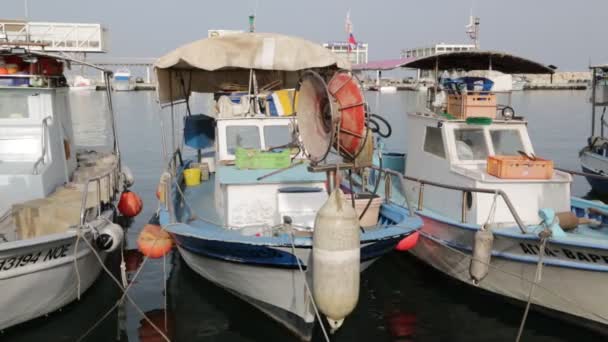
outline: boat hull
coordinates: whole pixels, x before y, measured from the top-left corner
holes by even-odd
[[[305,282],[312,284],[312,272],[307,271],[312,255],[310,246],[296,247],[295,254],[302,268],[301,272],[293,253],[293,247],[288,246],[266,247],[237,243],[222,242],[198,239],[174,234],[179,251],[187,265],[198,274],[241,298],[283,325],[301,339],[307,341],[311,339],[315,322],[315,314]],[[372,242],[362,245],[361,264],[361,272],[367,268],[382,255],[390,252],[403,236]]]
[[[496,294],[520,301],[527,301],[536,272],[539,253],[538,240],[511,238],[495,234],[491,264],[488,274],[478,285],[474,285],[469,274],[472,247],[475,231],[428,217],[423,216],[425,224],[422,229],[420,239],[417,245],[411,252],[419,259],[445,274],[470,285],[476,286]],[[608,299],[606,289],[604,284],[608,276],[608,252],[603,252],[596,249],[548,243],[542,271],[542,278],[540,284],[534,287],[532,303],[542,308],[553,310],[565,315],[564,318],[575,317],[581,324],[599,326],[608,324]]]
[[[89,288],[100,274],[102,268],[99,262],[84,241],[80,240],[76,251],[76,233],[53,234],[50,238],[45,237],[28,241],[16,241],[22,245],[13,247],[7,242],[0,251],[0,308],[3,308],[0,317],[0,329],[4,329],[47,314],[57,310],[75,300]],[[77,259],[79,278],[76,273],[74,259]],[[92,243],[92,234],[88,234],[87,239]],[[100,251],[100,256],[105,260],[106,254]]]
[[[598,154],[588,151],[584,151],[581,155],[580,159],[582,171],[588,173],[600,176],[605,176],[608,172],[608,158]],[[585,177],[595,193],[604,196],[608,195],[608,181],[596,178],[589,177]]]

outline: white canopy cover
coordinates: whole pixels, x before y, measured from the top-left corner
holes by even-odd
[[[313,69],[320,71],[324,69],[339,69],[350,70],[350,63],[318,44],[299,38],[270,33],[240,33],[199,40],[180,47],[157,60],[154,65],[158,84],[158,95],[161,105],[186,99],[193,92],[214,92],[222,90],[232,85],[249,86],[250,70],[254,70],[258,85],[261,89],[267,84],[280,81],[280,88],[291,88],[295,86],[302,70]]]

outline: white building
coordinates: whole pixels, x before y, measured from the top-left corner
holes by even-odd
[[[218,36],[223,36],[233,34],[242,33],[245,31],[239,30],[233,30],[215,29],[211,29],[213,30],[208,30],[208,38],[210,38]]]
[[[29,49],[42,49],[46,51],[55,52],[84,53],[101,53],[108,52],[108,31],[101,24],[81,23],[34,22],[30,22],[23,20],[6,20],[0,19],[0,41],[14,45],[28,44]]]
[[[336,54],[348,60],[353,64],[368,63],[368,43],[359,43],[349,51],[349,43],[344,41],[338,42],[332,42],[324,43],[323,46],[327,48]]]
[[[437,54],[452,52],[468,51],[476,49],[474,44],[450,44],[440,43],[430,47],[422,47],[404,50],[401,51],[401,58],[421,57],[425,57]]]

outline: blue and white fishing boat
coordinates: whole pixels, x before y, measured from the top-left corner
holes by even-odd
[[[608,176],[608,140],[604,134],[604,129],[608,124],[605,119],[606,107],[608,104],[608,64],[591,66],[592,73],[591,92],[591,100],[590,98],[592,112],[591,129],[591,134],[588,140],[588,144],[581,150],[579,154],[582,171],[589,174],[586,177],[594,192],[598,195],[604,197],[608,195],[608,179],[602,177]],[[599,135],[597,135],[597,118],[596,111],[598,107],[604,107],[600,117],[599,128]]]
[[[181,162],[181,157],[172,159],[168,171],[162,176],[160,223],[174,237],[178,250],[188,266],[202,276],[253,305],[305,340],[310,340],[316,320],[315,302],[334,328],[338,328],[343,318],[352,311],[358,297],[359,273],[383,255],[390,252],[398,242],[420,228],[422,221],[405,209],[382,199],[373,224],[361,228],[355,215],[355,230],[342,230],[345,220],[333,221],[336,212],[354,212],[350,201],[344,201],[334,179],[336,167],[347,168],[346,164],[330,166],[306,160],[315,150],[301,152],[297,139],[309,139],[296,132],[309,131],[311,121],[302,120],[301,113],[290,117],[272,116],[264,109],[262,89],[300,87],[298,80],[308,70],[314,70],[328,79],[338,71],[349,69],[349,64],[317,44],[300,39],[276,34],[241,33],[201,40],[181,47],[155,62],[160,103],[172,105],[189,100],[192,92],[216,93],[226,88],[244,87],[247,92],[236,104],[226,96],[215,96],[216,115],[186,115],[184,132],[186,145],[207,151],[199,152],[197,160]],[[299,103],[319,103],[309,100],[316,92],[298,92]],[[337,245],[346,245],[347,235],[356,238],[348,251]],[[340,307],[341,314],[328,313],[327,307]],[[327,263],[338,265],[335,272],[327,272]],[[323,226],[323,222],[336,222],[335,227]],[[326,228],[325,237],[320,235],[319,226]],[[328,212],[328,204],[340,208]],[[193,126],[199,127],[198,133],[193,134]],[[332,133],[318,139],[333,138]],[[172,156],[182,156],[178,149]],[[323,110],[333,106],[326,102]],[[331,196],[326,190],[333,189]]]
[[[101,70],[109,82],[111,72],[71,59],[38,51],[29,51],[25,48],[7,46],[0,50],[0,59],[10,60],[24,71],[17,75],[0,75],[0,326],[1,330],[50,313],[79,298],[93,283],[101,272],[102,266],[97,257],[105,260],[107,253],[122,246],[123,229],[112,222],[119,196],[124,188],[124,177],[120,170],[120,157],[113,122],[111,105],[108,112],[102,109],[98,115],[107,115],[112,122],[113,146],[82,149],[76,147],[69,102],[69,89],[63,73],[63,63],[82,64]]]
[[[486,109],[470,107],[459,113],[448,106],[447,115],[445,108],[435,111],[428,110],[408,114],[407,135],[406,191],[417,204],[417,212],[424,220],[418,244],[411,251],[416,257],[440,271],[467,284],[519,301],[529,302],[539,309],[604,329],[608,323],[608,291],[605,286],[608,273],[608,205],[571,197],[572,174],[554,169],[551,162],[537,158],[528,132],[526,120],[507,107],[487,115]],[[551,69],[529,60],[505,54],[478,51],[474,52],[447,54],[425,58],[409,63],[405,67],[440,70],[455,68],[484,69],[491,63],[494,69],[507,73],[552,73]],[[495,168],[497,160],[501,160],[502,166]],[[481,97],[492,94],[469,94]]]
[[[136,86],[136,78],[132,75],[130,70],[124,68],[116,71],[113,76],[112,82],[112,86],[113,90],[118,91],[131,91],[135,90]]]

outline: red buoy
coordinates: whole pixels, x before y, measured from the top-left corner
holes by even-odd
[[[170,234],[166,231],[162,229],[159,225],[146,224],[138,236],[137,242],[139,250],[146,256],[152,258],[159,258],[169,253],[173,246],[173,241]]]
[[[395,248],[397,251],[401,251],[402,252],[407,251],[415,247],[419,239],[419,232],[417,231],[406,237],[399,242]]]
[[[141,212],[143,208],[143,204],[141,199],[138,195],[133,192],[129,191],[124,191],[121,195],[118,205],[118,209],[123,216],[128,217],[135,217]]]

